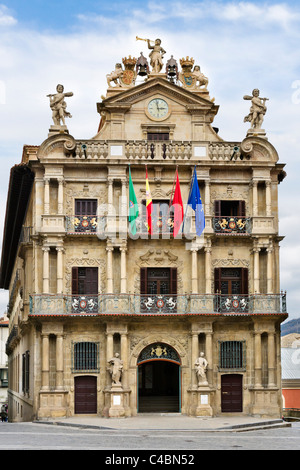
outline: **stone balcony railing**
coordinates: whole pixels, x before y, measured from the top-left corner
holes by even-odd
[[[118,294],[80,295],[48,294],[37,294],[30,296],[30,316],[73,316],[118,315],[180,315],[225,314],[250,315],[257,314],[286,314],[286,293],[279,294],[256,294],[246,295],[202,294],[178,295],[158,295]]]
[[[134,140],[106,141],[90,140],[88,141],[76,141],[76,145],[75,152],[72,157],[79,160],[94,160],[119,159],[140,161],[141,160],[194,160],[196,161],[200,159],[228,161],[238,159],[239,153],[235,150],[240,143],[228,142],[230,143],[217,142],[210,144],[201,142],[181,141],[167,140],[169,141],[160,141]]]

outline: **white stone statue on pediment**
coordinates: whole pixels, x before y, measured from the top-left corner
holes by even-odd
[[[55,126],[65,126],[65,117],[72,117],[70,113],[66,111],[67,105],[65,101],[65,97],[69,97],[73,96],[73,92],[68,92],[64,93],[64,85],[58,84],[56,88],[57,92],[56,94],[50,94],[46,96],[50,98],[50,107],[52,111],[52,118]]]

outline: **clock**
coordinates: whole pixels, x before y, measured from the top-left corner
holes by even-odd
[[[167,117],[169,112],[169,108],[168,103],[164,100],[160,98],[155,98],[150,101],[148,105],[148,112],[150,116],[156,119],[163,119]]]

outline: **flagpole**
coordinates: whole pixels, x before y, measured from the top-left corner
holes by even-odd
[[[191,193],[192,187],[193,187],[195,172],[196,165],[195,164],[192,176],[192,178],[189,191],[188,201],[189,201]],[[188,203],[186,206],[184,218],[183,220],[182,231],[184,230],[184,224],[185,220],[188,207]]]

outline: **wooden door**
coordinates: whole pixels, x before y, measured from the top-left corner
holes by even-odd
[[[230,413],[235,412],[243,412],[243,403],[242,388],[243,376],[239,374],[230,374],[221,376],[221,411]]]
[[[75,378],[75,414],[97,414],[97,377],[91,376],[79,376]]]

